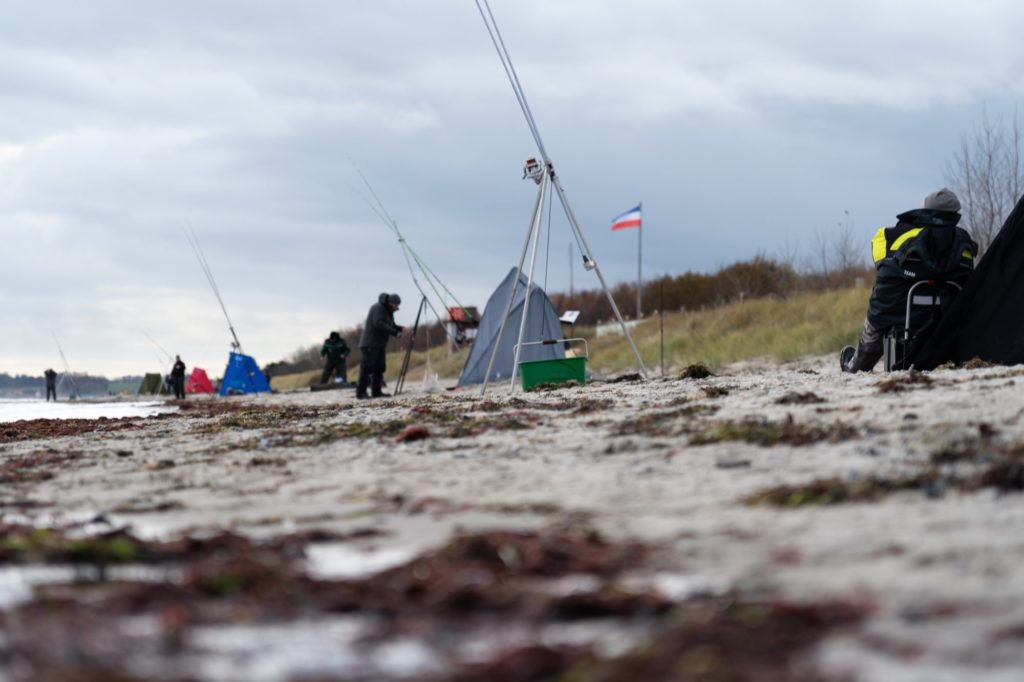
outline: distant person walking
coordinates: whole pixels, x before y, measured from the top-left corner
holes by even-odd
[[[57,401],[56,388],[56,382],[58,374],[51,368],[48,368],[44,373],[46,385],[46,401],[48,402],[52,396],[53,400]]]
[[[174,394],[176,399],[185,399],[185,378],[186,366],[179,356],[176,356],[176,360],[172,368],[171,375],[171,382]]]
[[[350,347],[337,331],[332,331],[320,350],[320,355],[325,364],[320,380],[320,384],[325,384],[330,380],[332,373],[336,372],[341,384],[347,384],[347,357],[350,352]]]
[[[383,376],[386,369],[386,346],[389,338],[401,336],[405,330],[394,322],[394,312],[398,310],[401,303],[400,297],[396,294],[381,293],[377,302],[370,307],[360,341],[360,349],[362,353],[359,376],[356,393],[357,399],[366,399],[370,397],[380,397],[385,395],[382,391]],[[368,397],[366,390],[369,386],[371,392]]]

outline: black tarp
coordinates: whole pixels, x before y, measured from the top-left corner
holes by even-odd
[[[909,363],[916,369],[928,370],[951,361],[958,364],[976,358],[997,364],[1010,365],[1024,363],[1024,254],[1024,198],[1022,198],[1007,219],[966,284],[925,342],[917,349],[909,349]]]

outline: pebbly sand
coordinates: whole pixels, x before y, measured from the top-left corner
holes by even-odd
[[[347,390],[230,398],[190,398],[176,415],[94,422],[66,436],[0,423],[0,494],[9,545],[0,555],[0,678],[102,679],[116,671],[127,679],[317,680],[410,679],[561,679],[693,679],[1018,680],[1024,667],[1024,393],[1024,369],[1000,367],[892,374],[839,375],[830,356],[778,366],[755,363],[732,366],[711,377],[610,382],[511,396],[503,383],[480,398],[477,391],[424,393],[360,402]],[[68,541],[124,535],[151,548],[181,538],[228,538],[280,578],[252,590],[244,581],[226,597],[195,589],[192,548],[163,561],[134,551],[117,575],[105,568],[125,557],[87,558],[48,546],[33,552],[13,543],[28,528],[48,528]],[[380,585],[418,561],[450,559],[457,536],[495,548],[499,572],[445,563],[445,576],[472,575],[436,602],[417,601],[429,584],[399,594]],[[667,631],[680,645],[639,674],[635,656]],[[570,563],[519,571],[534,550],[517,537],[548,538],[542,556]],[[527,609],[542,578],[544,595],[558,594],[552,612]],[[594,550],[596,564],[576,568],[552,543],[575,557]],[[104,637],[89,633],[98,603],[106,610]],[[308,586],[286,598],[264,591],[283,583]],[[324,596],[358,584],[343,608]],[[138,585],[180,588],[179,603]],[[493,589],[521,590],[496,606]],[[32,640],[44,635],[62,646],[40,647]],[[570,616],[564,594],[578,595]]]

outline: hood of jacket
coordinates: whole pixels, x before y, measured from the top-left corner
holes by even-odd
[[[898,215],[897,218],[900,223],[909,223],[916,226],[941,227],[955,227],[959,222],[961,218],[961,214],[956,212],[920,208],[907,211]]]

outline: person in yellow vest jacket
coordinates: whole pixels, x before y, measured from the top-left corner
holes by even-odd
[[[924,280],[939,280],[952,281],[963,286],[973,269],[978,247],[967,231],[957,226],[961,218],[959,198],[949,189],[943,188],[927,195],[921,208],[898,214],[896,226],[881,228],[872,241],[872,256],[877,273],[863,329],[856,347],[846,345],[840,353],[840,365],[843,372],[871,371],[883,353],[883,337],[886,331],[905,323],[907,295],[912,284]]]

